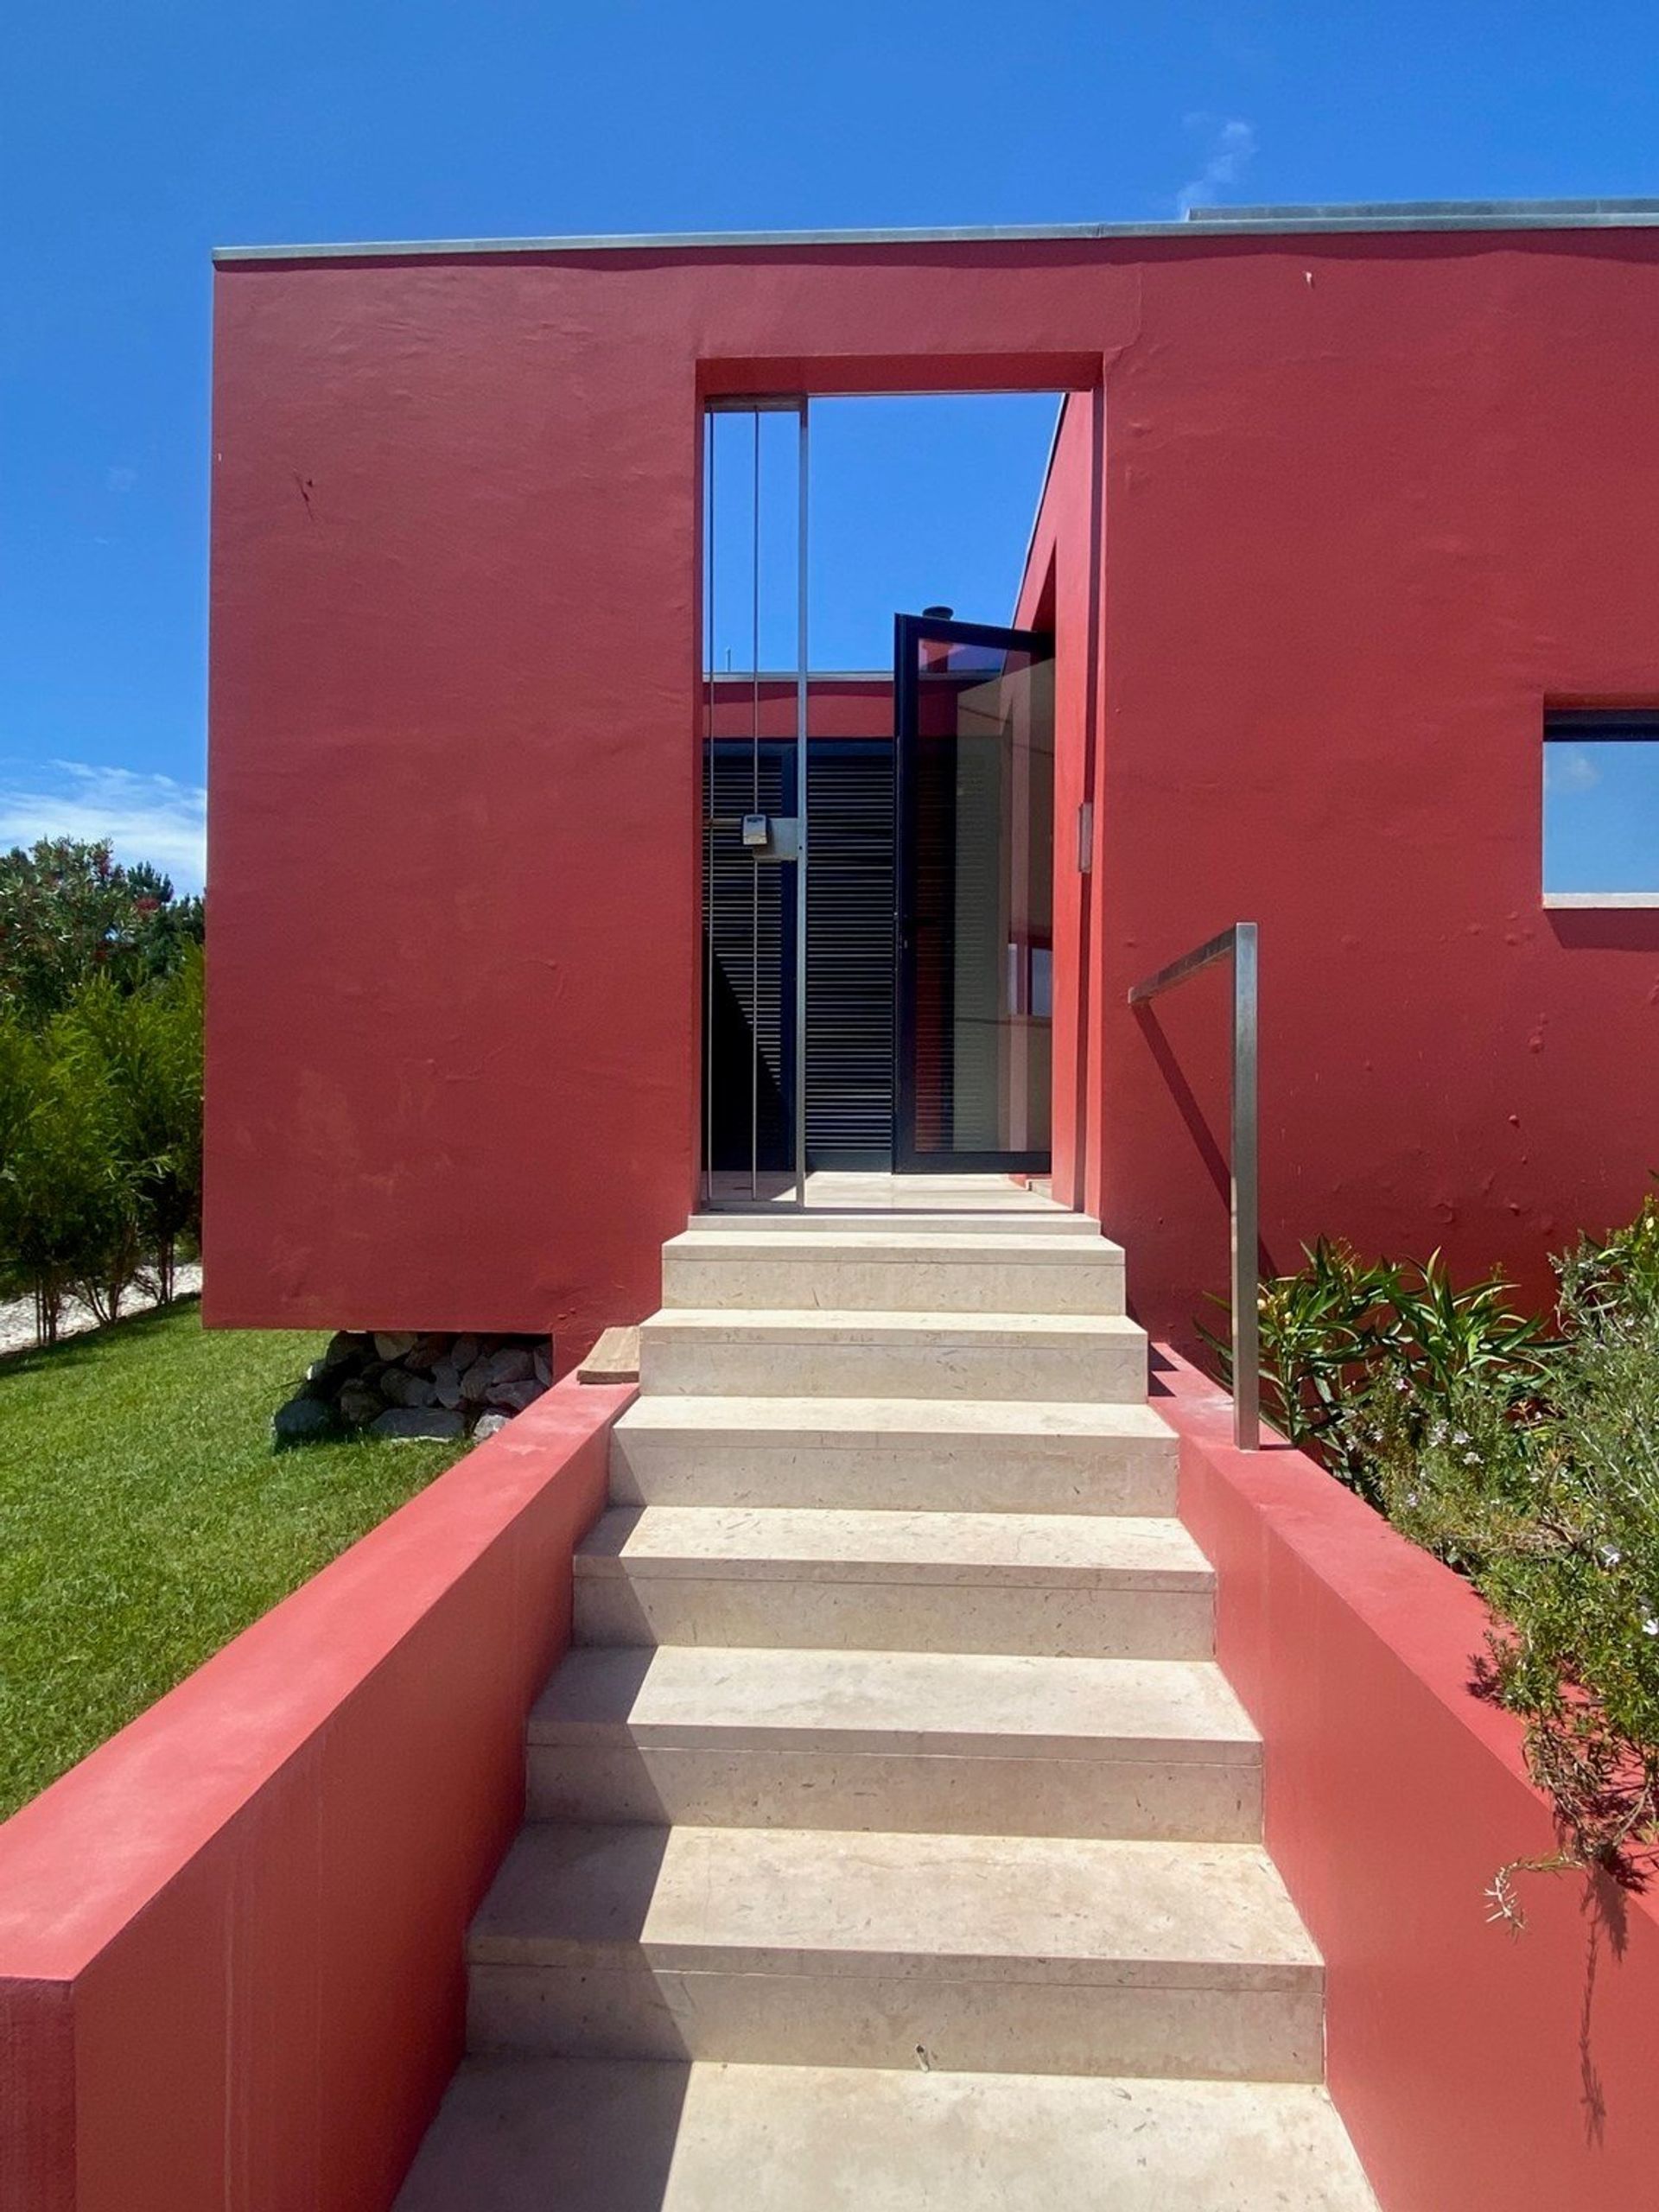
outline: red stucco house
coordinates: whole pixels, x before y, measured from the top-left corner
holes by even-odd
[[[1322,1233],[1548,1287],[1547,1250],[1634,1211],[1659,1157],[1659,874],[1633,798],[1659,759],[1659,202],[1209,211],[1181,226],[247,249],[219,256],[215,304],[206,1269],[210,1325],[553,1335],[559,1382],[0,1829],[0,2202],[42,2212],[637,2212],[1032,2204],[1126,2212],[1584,2212],[1652,2201],[1659,1904],[1594,1872],[1537,1882],[1522,1942],[1489,1923],[1494,1872],[1556,1848],[1516,1717],[1470,1694],[1491,1619],[1475,1592],[1181,1357],[1232,1259],[1235,1317],[1255,1314],[1250,1269]],[[722,414],[789,418],[807,493],[813,402],[830,394],[1014,391],[1065,395],[1020,590],[1005,609],[896,608],[892,667],[851,671],[711,665],[709,453]],[[1560,868],[1560,792],[1625,794],[1605,875]],[[608,1325],[639,1323],[637,1363],[568,1373]],[[1141,986],[1228,931],[1225,962],[1152,997]]]
[[[709,729],[699,594],[703,410],[755,396],[1045,388],[1069,394],[1014,622],[1052,637],[1052,1153],[1055,1184],[1127,1245],[1135,1310],[1179,1337],[1225,1275],[1225,1065],[1219,982],[1140,1014],[1131,984],[1236,918],[1260,925],[1262,1243],[1275,1265],[1320,1231],[1400,1253],[1440,1244],[1460,1270],[1501,1265],[1537,1292],[1549,1245],[1634,1208],[1659,1147],[1654,1034],[1659,914],[1630,898],[1548,903],[1541,863],[1544,733],[1552,711],[1659,704],[1659,434],[1650,402],[1659,248],[1644,208],[1597,205],[1204,213],[1190,223],[1017,232],[505,242],[222,253],[217,268],[213,499],[207,1315],[222,1325],[552,1329],[566,1365],[604,1325],[652,1306],[657,1252],[698,1189],[703,1138],[701,756]]]

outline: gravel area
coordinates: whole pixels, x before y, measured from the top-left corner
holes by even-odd
[[[34,1300],[29,1298],[0,1302],[0,1356],[33,1348],[35,1342]],[[79,1300],[67,1300],[60,1321],[60,1340],[90,1332],[99,1325],[92,1310]],[[141,1281],[132,1285],[123,1302],[122,1319],[127,1319],[151,1309],[156,1302],[153,1288]],[[202,1280],[200,1264],[181,1264],[175,1271],[175,1298],[199,1292]]]

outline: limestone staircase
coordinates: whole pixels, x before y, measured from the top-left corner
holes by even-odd
[[[1146,1402],[1146,1339],[1124,1313],[1122,1256],[1085,1220],[1002,1184],[963,1211],[700,1217],[664,1250],[664,1308],[642,1331],[641,1396],[614,1432],[610,1508],[576,1557],[575,1640],[530,1722],[529,1819],[471,1934],[471,2051],[400,2199],[400,2212],[727,2212],[824,2207],[1362,2212],[1375,2203],[1322,2086],[1322,1967],[1260,1842],[1260,1744],[1212,1661],[1211,1573],[1174,1515],[1174,1439]]]

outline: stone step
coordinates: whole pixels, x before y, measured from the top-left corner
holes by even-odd
[[[529,1725],[529,1810],[533,1819],[798,1827],[807,1815],[817,1828],[1241,1841],[1260,1838],[1262,1751],[1256,1733],[1214,1664],[984,1655],[668,1645],[655,1649],[594,1649],[570,1652],[532,1712]]]
[[[912,1235],[896,1239],[881,1225],[859,1225],[837,1234],[690,1230],[664,1248],[663,1302],[665,1308],[779,1309],[1001,1313],[1023,1315],[1121,1313],[1125,1308],[1122,1250],[1103,1239],[1062,1236]]]
[[[1321,1966],[1265,1853],[1252,1846],[713,1827],[585,1827],[531,1823],[514,1846],[471,1929],[470,2035],[474,2050],[979,2071],[1316,2081],[1321,2068]]]
[[[616,1503],[1163,1515],[1175,1511],[1178,1440],[1151,1407],[961,1400],[664,1396],[639,1399],[612,1431],[610,1494]]]
[[[1147,1349],[1145,1333],[1124,1315],[954,1313],[677,1308],[658,1311],[641,1328],[641,1389],[653,1395],[986,1398],[1033,1402],[1140,1403],[1146,1398]]]
[[[1207,1660],[1213,1656],[1213,1572],[1179,1521],[1121,1516],[649,1507],[610,1509],[585,1538],[575,1554],[575,1632],[578,1642],[605,1645],[706,1644]]]
[[[728,2212],[736,2200],[749,2212],[1376,2212],[1376,2202],[1327,2093],[1309,2084],[1047,2076],[805,2067],[495,2059],[470,2061],[459,2073],[397,2200],[396,2212]]]
[[[957,1210],[977,1212],[1020,1211],[1046,1216],[1070,1211],[1057,1202],[1049,1191],[1019,1183],[1007,1174],[957,1170],[925,1173],[834,1170],[815,1172],[809,1177],[807,1211],[914,1212]],[[744,1188],[747,1178],[717,1178],[717,1195],[710,1211],[788,1214],[796,1211],[793,1186],[779,1187],[760,1200],[749,1198]]]
[[[880,1233],[894,1239],[962,1234],[1075,1239],[1094,1243],[1102,1238],[1101,1224],[1095,1218],[1037,1202],[988,1211],[937,1207],[910,1211],[895,1210],[810,1209],[801,1211],[786,1209],[699,1213],[689,1218],[686,1235],[810,1235],[833,1237],[850,1233]]]

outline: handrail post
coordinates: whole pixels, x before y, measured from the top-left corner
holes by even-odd
[[[1230,1106],[1230,1217],[1232,1378],[1235,1446],[1243,1451],[1258,1451],[1261,1443],[1259,1303],[1258,928],[1255,922],[1239,922],[1134,987],[1128,995],[1130,1006],[1144,1004],[1171,986],[1227,957],[1233,963]]]
[[[1230,1166],[1231,1279],[1234,1423],[1235,1444],[1242,1451],[1260,1449],[1258,1001],[1257,925],[1246,921],[1236,925],[1234,934]]]

